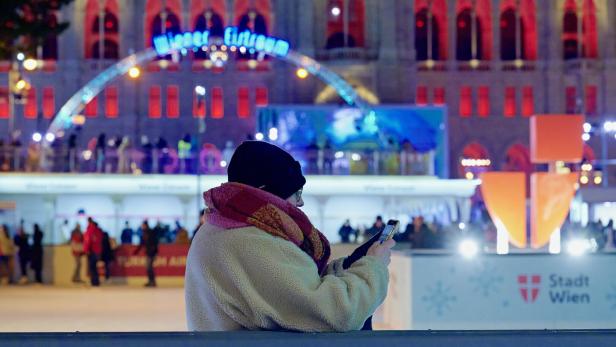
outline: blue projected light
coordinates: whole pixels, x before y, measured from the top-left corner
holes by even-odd
[[[236,27],[226,27],[224,33],[223,43],[230,47],[244,47],[251,52],[261,52],[279,57],[283,57],[287,56],[290,50],[290,45],[288,41],[255,33],[248,30],[241,31]],[[165,35],[159,35],[153,39],[154,49],[159,56],[164,56],[174,51],[200,48],[209,44],[209,31],[205,31],[187,32],[175,34],[168,33]]]

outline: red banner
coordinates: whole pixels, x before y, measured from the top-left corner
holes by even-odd
[[[115,251],[115,259],[111,264],[110,270],[113,277],[147,276],[146,267],[147,258],[145,254],[145,247],[136,255],[133,254],[137,247],[132,245],[121,245]],[[189,245],[171,245],[160,245],[158,254],[155,259],[154,265],[154,269],[157,276],[184,277],[187,253],[189,249]]]

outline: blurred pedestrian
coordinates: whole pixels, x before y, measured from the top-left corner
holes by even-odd
[[[191,142],[191,137],[189,134],[185,134],[183,138],[178,141],[178,156],[180,160],[180,173],[186,173],[189,166],[188,162],[190,158],[192,145]]]
[[[96,142],[95,152],[96,168],[96,172],[99,173],[103,172],[105,161],[106,136],[105,133],[100,133]]]
[[[81,230],[81,227],[79,223],[77,223],[71,233],[70,244],[75,263],[72,279],[72,283],[81,283],[85,282],[81,279],[81,266],[82,258],[84,254],[84,236]]]
[[[31,267],[35,273],[35,279],[36,283],[42,284],[43,282],[42,278],[43,260],[43,248],[42,241],[44,236],[43,232],[38,224],[34,224],[34,228],[33,241],[31,255]]]
[[[123,230],[122,230],[120,238],[121,238],[121,244],[125,245],[126,244],[132,244],[133,242],[133,236],[134,232],[132,228],[130,226],[128,221],[125,221],[125,225]]]
[[[69,136],[68,143],[68,150],[67,154],[68,156],[67,160],[68,164],[68,168],[69,172],[76,172],[77,170],[77,161],[78,157],[77,150],[77,135],[74,133]]]
[[[206,222],[205,219],[205,209],[201,209],[199,217],[199,221],[198,225],[194,228],[192,235],[191,241],[192,241],[200,228]]]
[[[154,264],[157,253],[158,255],[159,236],[155,230],[149,228],[147,221],[143,221],[141,228],[142,232],[143,232],[141,242],[138,248],[134,251],[134,255],[138,254],[144,247],[147,258],[146,268],[147,267],[148,282],[145,285],[145,287],[156,287],[156,282],[154,268]]]
[[[105,270],[105,280],[106,282],[110,280],[110,267],[111,263],[115,260],[114,249],[114,243],[107,232],[102,232],[102,247],[101,260],[103,261]]]
[[[27,158],[25,168],[25,172],[39,172],[40,155],[41,156],[40,150],[40,146],[37,142],[33,142],[29,144],[27,152]]]
[[[355,230],[351,227],[349,218],[348,220],[347,218],[344,223],[340,229],[339,230],[339,234],[342,243],[349,243],[351,242],[350,237],[353,236],[355,237],[355,241],[357,239],[357,235]]]
[[[31,251],[29,242],[29,238],[25,231],[22,220],[15,236],[14,237],[14,245],[18,248],[17,252],[21,273],[20,283],[24,284],[28,282],[28,275],[27,270],[31,255]]]
[[[121,143],[117,149],[118,161],[118,173],[130,173],[130,146],[131,148],[130,139],[128,136],[124,136]]]
[[[381,232],[385,227],[385,225],[381,216],[379,216],[381,215],[377,216],[375,221],[371,228],[365,230],[366,237],[369,238]]]
[[[0,272],[0,282],[2,284],[13,284],[13,259],[15,252],[15,247],[9,233],[8,226],[6,225],[0,225],[0,271],[4,268],[4,272],[6,275],[6,280],[2,281],[2,272]]]
[[[86,232],[84,236],[84,251],[88,258],[88,266],[91,284],[93,286],[99,286],[100,284],[97,263],[101,260],[102,250],[102,241],[103,237],[101,229],[96,224],[91,217],[89,217]]]

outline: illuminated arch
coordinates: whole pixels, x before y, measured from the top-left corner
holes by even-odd
[[[488,151],[485,146],[475,141],[474,142],[468,143],[462,150],[459,157],[458,166],[458,171],[459,177],[465,177],[467,170],[474,171],[485,171],[489,170],[489,165],[486,167],[482,167],[468,168],[462,165],[462,161],[470,159],[475,160],[482,160],[491,159]]]
[[[349,82],[359,96],[364,100],[370,104],[375,105],[380,104],[380,100],[378,96],[371,90],[361,83],[357,82],[358,81],[349,80]],[[324,89],[319,92],[314,100],[315,104],[323,104],[336,101],[339,97],[339,96],[335,88],[328,84]]]
[[[132,54],[106,69],[87,83],[80,89],[62,106],[50,125],[48,131],[59,136],[72,126],[72,118],[76,115],[98,94],[111,82],[116,78],[125,74],[132,67],[152,60],[158,57],[156,51],[150,47],[138,53]],[[368,126],[374,126],[376,119],[375,113],[370,110],[368,103],[360,97],[350,84],[337,74],[313,59],[290,49],[288,54],[282,57],[271,54],[271,56],[305,69],[310,73],[333,87],[340,96],[347,104],[359,108],[365,115],[364,123]]]
[[[528,174],[532,172],[534,168],[530,158],[530,153],[528,147],[524,145],[520,144],[514,144],[508,148],[503,166],[503,171],[517,171],[524,172]]]
[[[152,47],[152,38],[156,35],[162,33],[163,31],[168,32],[176,30],[179,32],[182,28],[181,17],[182,11],[181,0],[165,0],[163,4],[163,0],[146,0],[146,9],[144,25],[145,47]],[[164,29],[161,17],[163,10],[169,16],[164,24]],[[154,22],[158,19],[158,26],[160,27],[154,28]]]

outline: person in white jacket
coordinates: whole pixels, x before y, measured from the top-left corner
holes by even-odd
[[[310,332],[322,332],[359,330],[385,298],[388,284],[388,266],[394,241],[373,244],[364,256],[345,269],[343,265],[344,258],[329,262],[330,248],[326,238],[314,227],[299,208],[304,204],[301,195],[305,181],[298,163],[285,151],[273,145],[258,141],[247,141],[238,147],[231,160],[228,171],[228,182],[204,193],[207,209],[205,213],[206,220],[195,236],[188,255],[186,271],[185,293],[188,328],[192,331],[264,330],[288,330]]]

